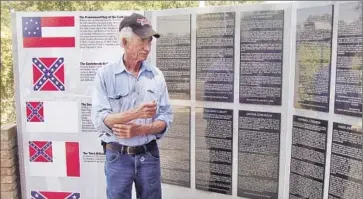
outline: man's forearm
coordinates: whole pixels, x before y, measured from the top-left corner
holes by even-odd
[[[161,132],[166,128],[166,124],[165,122],[160,120],[157,120],[149,124],[147,124],[142,126],[140,131],[139,134],[143,135],[152,134],[156,134]]]
[[[113,128],[114,124],[125,124],[133,120],[138,118],[137,112],[132,109],[131,110],[123,112],[117,113],[112,113],[105,117],[104,122],[109,128]]]

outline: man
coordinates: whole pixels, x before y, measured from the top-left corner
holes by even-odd
[[[161,176],[159,150],[156,140],[160,139],[169,130],[173,117],[167,88],[163,73],[157,68],[145,62],[150,52],[152,39],[161,37],[154,31],[149,22],[144,16],[135,13],[121,20],[119,29],[120,33],[120,43],[125,51],[118,62],[99,68],[96,74],[94,82],[95,83],[92,98],[92,121],[97,130],[105,151],[105,172],[107,187],[107,199],[131,199],[132,185],[135,181],[137,199],[161,199]]]

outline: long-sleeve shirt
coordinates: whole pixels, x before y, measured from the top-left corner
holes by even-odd
[[[126,70],[122,57],[121,57],[119,61],[102,67],[97,70],[94,81],[94,87],[92,97],[92,108],[91,115],[93,124],[97,130],[99,138],[107,143],[114,142],[128,146],[135,146],[145,144],[153,140],[162,138],[164,134],[168,131],[173,120],[173,116],[167,87],[164,76],[160,70],[145,62],[142,63],[138,77],[134,76]],[[131,121],[140,124],[147,124],[157,120],[165,121],[166,126],[165,130],[157,134],[150,134],[124,139],[117,138],[113,133],[112,128],[109,128],[104,122],[105,117],[112,113],[124,112],[143,103],[154,101],[157,103],[157,111],[155,117],[148,119],[138,119]]]

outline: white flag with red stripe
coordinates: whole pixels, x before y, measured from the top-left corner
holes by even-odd
[[[80,163],[79,142],[47,141],[29,141],[29,168],[28,166],[30,176],[41,176],[64,177],[80,177]]]

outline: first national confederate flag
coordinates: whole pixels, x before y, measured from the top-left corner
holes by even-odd
[[[23,46],[25,48],[33,48],[56,47],[75,47],[75,35],[76,37],[75,21],[73,16],[58,16],[56,17],[22,17]]]

